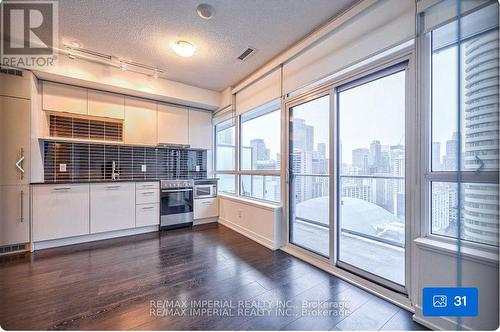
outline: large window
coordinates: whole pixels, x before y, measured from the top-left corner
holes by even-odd
[[[233,118],[215,125],[215,171],[216,175],[219,179],[219,191],[233,194],[236,192],[235,183],[235,151],[236,143],[235,126]]]
[[[280,108],[279,103],[274,103],[268,107],[245,113],[241,117],[241,127],[240,170],[280,170]]]
[[[251,111],[244,113],[240,117],[240,195],[246,197],[275,202],[280,202],[280,146],[281,142],[280,119],[280,104],[278,99]]]
[[[278,99],[242,114],[234,118],[221,122],[215,126],[216,137],[215,168],[216,175],[219,179],[219,191],[255,199],[273,202],[280,202],[280,159],[281,131],[280,100]]]
[[[429,33],[431,60],[432,101],[430,159],[429,186],[431,229],[432,234],[453,238],[460,236],[463,240],[489,245],[498,246],[499,236],[499,195],[498,178],[499,156],[499,95],[498,91],[499,77],[498,20],[496,8],[486,7],[462,18],[462,36],[460,47],[457,38],[457,22],[452,22]],[[460,76],[457,68],[458,52],[460,52],[461,66]],[[457,86],[460,77],[461,94],[459,99]],[[458,187],[457,178],[461,176],[461,185]],[[459,101],[461,111],[459,120],[458,109]]]

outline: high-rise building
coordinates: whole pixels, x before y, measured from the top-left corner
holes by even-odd
[[[262,161],[269,160],[270,158],[270,150],[267,148],[264,140],[259,138],[260,139],[253,139],[250,141],[250,145],[252,148],[252,160],[255,161]]]
[[[450,233],[456,232],[457,212],[457,192],[456,187],[447,183],[433,183],[432,198],[432,223],[433,231],[445,231],[451,227],[454,230]]]
[[[382,147],[379,140],[374,140],[370,145],[369,157],[368,158],[369,166],[370,170],[370,174],[377,173],[380,171],[380,168],[382,164]]]
[[[464,171],[499,171],[499,94],[498,90],[499,74],[498,30],[494,30],[478,36],[465,43],[465,130]],[[498,245],[499,229],[499,200],[498,185],[476,184],[464,184],[464,196],[463,235],[465,239],[489,244]]]
[[[369,149],[365,148],[360,148],[352,150],[352,166],[353,166],[359,169],[359,173],[362,174],[367,174],[368,170]]]
[[[442,169],[441,162],[441,143],[439,142],[433,142],[431,152],[432,150],[432,156],[431,160],[432,164],[432,170],[434,171],[438,171]]]
[[[458,146],[458,134],[459,133],[455,132],[452,137],[451,139],[446,141],[446,154],[444,158],[444,170],[449,171],[454,171],[458,170],[457,164]]]
[[[358,179],[354,180],[355,179],[347,181],[345,180],[342,186],[342,197],[358,198],[372,203],[372,186],[368,183],[364,183],[368,181],[366,180]]]
[[[318,143],[317,146],[317,158],[320,159],[326,159],[326,144],[324,143]]]
[[[314,127],[306,124],[304,119],[295,118],[293,124],[293,151],[314,151]]]

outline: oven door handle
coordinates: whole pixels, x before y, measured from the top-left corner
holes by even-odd
[[[164,190],[160,191],[164,193],[173,192],[180,192],[193,191],[193,189],[191,188],[187,188],[189,189],[180,189]]]

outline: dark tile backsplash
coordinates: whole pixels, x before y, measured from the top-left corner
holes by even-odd
[[[118,145],[44,141],[44,182],[61,182],[72,181],[76,182],[112,180],[113,162],[115,166],[115,172],[119,174],[116,179],[123,180],[147,180],[189,178],[197,179],[207,177],[207,154],[205,150],[141,147]],[[195,170],[198,165],[201,171]],[[145,171],[142,170],[145,164]]]

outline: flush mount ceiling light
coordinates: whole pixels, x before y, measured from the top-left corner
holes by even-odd
[[[196,51],[196,47],[192,44],[186,41],[177,41],[171,45],[172,49],[180,56],[185,57],[190,57],[194,55]]]
[[[211,5],[207,4],[200,4],[197,8],[197,12],[198,16],[204,19],[208,20],[212,18],[213,18],[214,14],[215,14],[215,10]]]

